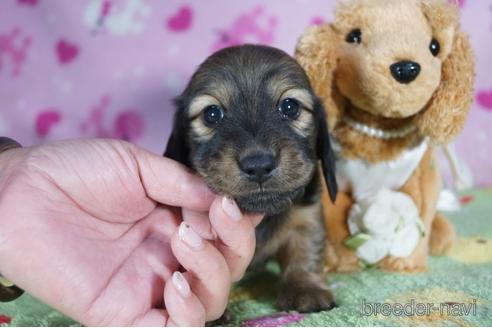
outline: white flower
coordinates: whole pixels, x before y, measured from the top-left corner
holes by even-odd
[[[410,255],[416,247],[422,235],[422,226],[417,207],[411,198],[404,193],[392,191],[387,189],[383,189],[374,196],[363,200],[353,205],[349,214],[348,223],[349,230],[352,236],[346,240],[346,245],[356,250],[358,257],[366,263],[371,264],[378,262],[386,256],[391,255],[397,257],[405,257]]]
[[[357,249],[357,255],[360,259],[369,264],[376,263],[384,258],[388,253],[388,251],[391,246],[391,241],[387,239],[383,238],[371,238]]]
[[[396,232],[391,246],[389,250],[389,255],[397,257],[406,257],[410,255],[416,247],[420,239],[421,235],[417,224],[410,224],[403,227],[403,228]]]

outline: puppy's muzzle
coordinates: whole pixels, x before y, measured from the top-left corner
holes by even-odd
[[[420,73],[421,67],[418,63],[410,61],[401,61],[391,65],[390,68],[391,73],[395,80],[403,84],[407,84],[415,80]]]
[[[238,163],[240,169],[246,176],[248,180],[261,184],[265,182],[271,178],[273,172],[278,164],[275,157],[272,153],[268,152],[256,152],[247,155],[239,160]]]

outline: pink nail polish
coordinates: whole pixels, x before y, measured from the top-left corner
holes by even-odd
[[[225,196],[222,200],[222,207],[224,211],[233,221],[237,221],[241,220],[242,216],[242,214],[235,201],[234,200],[230,198]]]
[[[180,225],[178,233],[180,240],[184,242],[186,244],[191,248],[197,250],[198,250],[202,249],[204,245],[203,240],[191,227],[190,225],[184,222],[183,221]]]
[[[185,298],[189,297],[189,296],[191,292],[190,287],[187,281],[184,277],[181,272],[175,271],[177,272],[174,272],[171,279],[174,286],[182,297]]]

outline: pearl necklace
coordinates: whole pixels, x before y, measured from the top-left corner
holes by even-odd
[[[343,120],[353,129],[359,132],[368,136],[380,139],[386,140],[403,138],[414,132],[417,128],[415,125],[411,124],[398,129],[386,130],[375,128],[362,123],[358,122],[353,119],[349,117],[345,116]]]

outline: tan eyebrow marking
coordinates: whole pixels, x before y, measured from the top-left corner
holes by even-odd
[[[204,108],[211,105],[217,105],[222,107],[220,101],[216,98],[208,94],[204,94],[196,97],[190,102],[188,113],[188,117],[191,121],[191,131],[194,137],[198,140],[202,141],[206,141],[211,139],[214,133],[214,129],[209,127],[205,124],[201,118],[201,114]]]
[[[217,98],[214,97],[210,95],[202,95],[198,96],[191,101],[188,112],[188,116],[190,119],[194,119],[199,116],[204,108],[211,105],[221,105]]]
[[[272,99],[279,99],[281,98],[283,93],[285,93],[287,89],[288,90],[296,88],[297,86],[291,82],[285,74],[275,74],[268,82],[268,91]]]
[[[311,94],[305,89],[299,88],[293,88],[286,91],[281,95],[280,100],[281,101],[288,98],[292,98],[295,99],[300,102],[302,106],[306,109],[310,111],[313,111],[314,104],[313,101]]]
[[[297,133],[306,138],[314,128],[313,108],[314,108],[313,98],[307,89],[299,88],[291,88],[283,93],[279,101],[280,102],[285,99],[290,98],[297,100],[302,108],[302,110],[298,118],[291,123],[292,127],[296,130]]]

